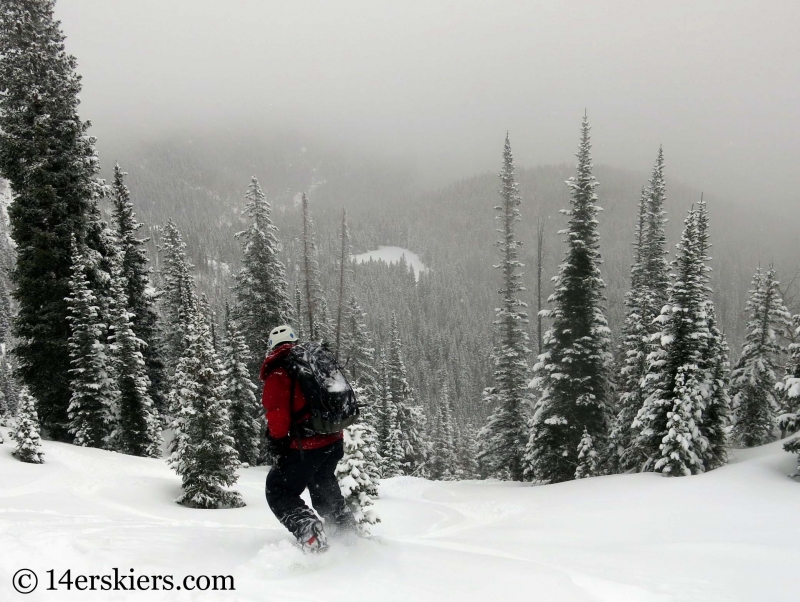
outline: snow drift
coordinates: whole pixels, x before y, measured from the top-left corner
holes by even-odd
[[[163,460],[141,458],[44,441],[45,465],[26,465],[11,457],[12,443],[0,446],[0,600],[23,599],[12,587],[11,576],[23,567],[39,574],[39,588],[25,600],[359,600],[511,600],[628,602],[796,600],[795,576],[800,555],[800,484],[786,477],[795,468],[795,458],[781,450],[781,443],[734,453],[733,464],[705,475],[670,479],[651,474],[609,476],[543,487],[497,482],[438,483],[404,476],[383,481],[377,508],[384,522],[374,527],[375,539],[334,543],[328,555],[304,556],[270,513],[263,496],[266,467],[243,469],[237,486],[248,506],[233,510],[192,510],[173,503],[180,494],[180,481]],[[103,575],[116,568],[140,575],[233,575],[236,592],[44,592],[46,571]]]

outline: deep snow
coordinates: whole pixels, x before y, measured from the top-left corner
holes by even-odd
[[[733,464],[703,476],[668,479],[652,474],[612,476],[542,487],[498,482],[437,483],[415,478],[395,478],[383,482],[377,508],[384,522],[373,529],[377,537],[350,545],[335,541],[329,554],[304,557],[270,513],[262,496],[266,467],[243,469],[237,489],[242,493],[248,507],[232,510],[197,510],[178,507],[179,479],[162,460],[145,459],[44,441],[45,465],[24,465],[11,456],[13,442],[7,439],[0,449],[0,600],[376,600],[463,600],[608,601],[776,601],[797,599],[797,570],[800,554],[800,484],[786,477],[795,469],[795,457],[782,451],[780,443],[737,453]],[[234,575],[237,592],[72,592],[41,592],[46,569],[105,575],[115,567],[144,574]],[[22,567],[39,573],[40,589],[24,598],[11,588],[11,576]]]

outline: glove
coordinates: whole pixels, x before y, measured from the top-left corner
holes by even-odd
[[[267,434],[266,439],[266,447],[268,454],[276,458],[279,458],[284,456],[289,452],[291,440],[288,436],[280,439],[274,438]]]

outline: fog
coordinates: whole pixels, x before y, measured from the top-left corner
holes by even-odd
[[[525,166],[571,161],[577,143],[580,118],[586,108],[593,126],[595,162],[635,169],[648,169],[660,144],[664,145],[670,176],[732,199],[769,204],[797,201],[795,177],[800,149],[800,73],[795,62],[800,53],[800,3],[784,1],[598,2],[345,1],[195,0],[58,0],[56,10],[84,80],[81,115],[92,120],[103,150],[140,138],[152,138],[172,129],[209,130],[233,125],[258,131],[297,130],[306,136],[413,162],[431,184],[498,168],[503,136],[509,129],[518,164]]]

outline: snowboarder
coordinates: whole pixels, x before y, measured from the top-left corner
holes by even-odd
[[[346,504],[338,484],[335,470],[344,453],[342,429],[329,434],[316,433],[301,425],[306,399],[296,377],[291,377],[287,365],[291,350],[298,344],[297,335],[289,325],[283,325],[272,329],[268,342],[269,350],[259,374],[263,383],[262,403],[266,412],[268,449],[275,460],[266,480],[266,498],[271,509],[280,522],[293,534],[304,552],[320,552],[328,549],[327,539],[323,524],[315,512],[304,503],[300,496],[307,487],[313,507],[333,530],[356,532],[356,523]]]

